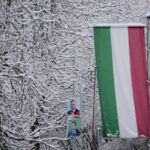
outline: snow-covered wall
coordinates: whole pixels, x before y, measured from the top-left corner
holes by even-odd
[[[66,115],[68,98],[73,97],[73,80],[75,83],[75,96],[81,98],[81,136],[77,138],[76,143],[77,149],[91,149],[92,119],[92,109],[94,90],[94,74],[95,60],[94,51],[93,26],[103,23],[126,23],[131,22],[146,23],[145,15],[150,9],[150,0],[72,0],[1,0],[0,3],[0,87],[0,132],[0,147],[6,147],[3,149],[16,150],[29,150],[34,147],[41,150],[52,149],[70,149],[71,145],[71,140],[66,137],[66,127],[67,119]],[[98,88],[96,93],[95,122],[95,128],[101,127],[99,104]],[[106,145],[104,141],[104,148],[109,149],[110,142]],[[120,143],[120,139],[114,143],[115,147],[116,142]],[[133,143],[130,140],[128,142]]]

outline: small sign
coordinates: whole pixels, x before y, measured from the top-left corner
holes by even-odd
[[[79,118],[74,119],[76,120],[68,120],[68,137],[73,136],[79,136],[80,134],[80,122]]]
[[[68,101],[68,107],[67,112],[68,120],[67,129],[67,133],[68,137],[73,136],[79,136],[80,134],[80,99],[78,98],[70,98]]]
[[[79,98],[72,98],[68,100],[68,111],[67,112],[68,116],[76,117],[80,117],[80,102]]]

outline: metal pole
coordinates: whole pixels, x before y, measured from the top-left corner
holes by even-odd
[[[150,24],[149,26],[150,15],[148,15],[147,18],[147,54],[146,52],[147,56],[147,65],[148,79],[148,83],[149,81],[149,74],[148,70],[149,62],[149,54],[150,50],[149,39],[149,30],[150,26],[149,28]]]
[[[93,104],[93,116],[92,129],[92,150],[96,149],[95,148],[95,102],[96,88],[96,68],[95,66],[94,73],[94,91]]]
[[[75,150],[75,138],[76,137],[72,136],[72,150]]]
[[[75,150],[75,138],[76,137],[72,136],[72,150]],[[73,77],[75,74],[75,68],[74,70],[75,64],[75,55],[73,58]],[[75,81],[73,79],[73,97],[75,97]]]
[[[76,78],[74,77],[75,73],[75,55],[73,58],[73,78]],[[75,95],[75,81],[73,79],[73,98]]]
[[[96,134],[98,145],[98,150],[102,150],[101,142],[102,134],[102,129],[101,128],[97,128]]]

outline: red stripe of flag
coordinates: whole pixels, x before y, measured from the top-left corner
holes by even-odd
[[[137,125],[139,136],[143,135],[149,137],[150,119],[149,110],[149,99],[148,84],[147,82],[148,78],[146,66],[145,47],[144,31],[144,27],[138,27],[140,28],[134,27],[130,27],[128,28],[129,40],[130,58],[131,68],[131,77],[132,81],[133,93],[135,108],[136,115]]]

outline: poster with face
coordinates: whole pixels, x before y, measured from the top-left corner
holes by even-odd
[[[67,130],[68,137],[73,136],[80,136],[80,122],[79,118],[74,118],[74,120],[70,120],[72,119],[68,120],[68,132]]]
[[[68,101],[68,111],[67,112],[68,116],[76,117],[80,117],[80,99],[78,98],[70,98]]]

